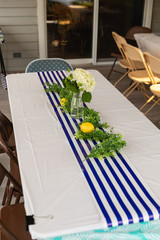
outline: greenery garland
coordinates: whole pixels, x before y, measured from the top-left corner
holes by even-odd
[[[88,107],[84,107],[83,110],[83,122],[79,123],[77,131],[75,134],[75,138],[80,140],[81,139],[95,141],[97,141],[97,143],[91,150],[89,154],[86,158],[86,159],[91,158],[97,158],[102,159],[108,157],[115,156],[115,153],[120,151],[126,144],[125,140],[122,139],[122,134],[113,132],[113,127],[110,127],[107,122],[103,123],[101,122],[99,112],[98,112],[93,109],[89,109]],[[54,92],[58,93],[61,99],[65,99],[65,104],[61,104],[60,106],[63,111],[66,112],[70,113],[71,103],[73,95],[73,92],[55,83],[54,84],[46,83],[46,92]],[[86,132],[82,131],[81,126],[85,123],[93,125],[93,131],[89,132]],[[103,129],[108,129],[107,131]]]

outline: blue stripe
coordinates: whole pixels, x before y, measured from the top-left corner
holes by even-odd
[[[122,225],[123,223],[122,219],[114,204],[109,195],[106,189],[105,188],[105,187],[97,173],[93,165],[89,159],[87,162],[95,177],[95,178],[97,181],[105,197],[109,204],[116,216],[117,217],[118,225]],[[78,140],[76,140],[84,156],[85,159],[87,156],[87,154],[80,141]],[[64,116],[74,136],[75,132],[66,114],[64,112]],[[53,72],[54,76],[54,77],[57,83],[60,84],[57,78]],[[76,126],[78,125],[76,120],[74,118],[73,120]]]
[[[154,220],[153,212],[151,210],[148,206],[144,201],[134,186],[124,171],[119,164],[117,160],[113,157],[111,157],[111,158],[116,166],[119,170],[130,187],[137,198],[141,203],[147,211],[149,215],[149,220]]]
[[[98,166],[106,180],[111,188],[117,199],[120,204],[124,210],[129,220],[129,223],[133,223],[133,218],[130,212],[124,203],[122,199],[114,186],[112,182],[108,176],[105,170],[100,162],[96,157],[95,160]]]
[[[138,195],[135,196],[139,196],[139,199],[140,201],[147,211],[149,215],[149,219],[152,220],[154,219],[153,214],[151,210],[148,206],[143,200],[139,194],[138,193],[137,190],[136,192]],[[95,174],[96,174],[95,170],[93,166],[90,162],[91,161],[87,161],[89,165],[97,180],[99,184],[101,184],[101,182],[99,182]],[[113,210],[117,217],[119,223],[120,221],[121,223],[120,216],[119,214],[118,216],[114,205],[111,205]],[[138,211],[137,213],[139,217],[139,221],[143,221],[143,217],[139,209],[137,208],[139,207],[136,207]],[[105,195],[105,192],[103,190],[103,185],[99,185],[101,186],[101,188]],[[87,143],[88,148],[91,145],[86,141]],[[56,79],[57,83],[58,83],[60,82]],[[96,144],[95,140],[94,143],[95,144]],[[133,192],[133,188],[131,188],[132,190]],[[55,79],[56,77],[54,74]],[[60,75],[59,76],[61,79]],[[132,186],[134,187],[133,184]],[[128,219],[130,219],[129,217]]]
[[[137,213],[138,217],[140,222],[143,222],[144,221],[143,216],[140,210],[132,199],[128,193],[128,192],[122,183],[114,170],[107,159],[103,160],[105,161],[105,163],[109,169],[112,174],[119,185],[121,189],[130,203],[133,207]],[[130,219],[129,220],[130,222]]]
[[[64,124],[62,119],[57,110],[55,112],[61,124],[65,134],[69,142],[79,164],[90,187],[96,199],[99,206],[100,207],[103,214],[107,222],[108,227],[112,227],[111,219],[110,218],[99,196],[88,174],[86,170],[74,145]],[[47,95],[55,111],[55,109],[57,108],[56,107],[49,93],[47,93]],[[44,85],[44,83],[40,74],[39,72],[38,75],[44,88],[47,88]],[[52,93],[55,98],[56,101],[59,102],[55,94],[56,93]],[[48,81],[45,75],[43,73],[43,77],[44,75],[46,81],[48,82]]]
[[[143,216],[141,212],[130,196],[128,196],[130,200],[131,205],[133,206],[137,213],[139,218],[139,222],[140,222],[144,221]],[[154,220],[154,218],[153,214],[151,210],[148,206],[143,200],[140,196],[139,194],[138,194],[141,199],[143,202],[149,215],[149,219],[152,220]],[[125,189],[125,191],[127,194],[128,195],[129,195],[121,182],[118,177],[117,178],[118,182],[121,183],[121,187],[123,186],[123,190]],[[128,169],[129,167],[130,169],[136,178],[139,183],[141,183],[137,177],[128,165]],[[109,165],[109,163],[107,159],[105,161],[106,165]],[[122,156],[123,155],[119,154],[119,158],[121,155],[121,159],[122,157],[125,162],[126,162]],[[94,145],[98,144],[96,142],[96,141],[93,141]],[[147,190],[144,188],[144,190],[147,194]],[[129,220],[130,222],[130,218],[128,218]],[[143,185],[141,184],[143,187],[144,187]],[[89,145],[88,143],[87,145]],[[90,149],[91,151],[91,148]],[[117,154],[118,156],[118,153]],[[96,161],[96,158],[95,159]],[[126,164],[127,166],[127,163]],[[103,172],[102,173],[103,175]],[[158,204],[157,205],[158,207]]]
[[[99,184],[105,196],[107,195],[105,194],[109,194],[105,192],[105,190],[104,186],[98,176],[91,162],[90,161],[89,159],[88,161],[87,161],[91,169],[95,176],[95,177]],[[149,207],[148,206],[143,200],[138,193],[139,198],[140,196],[141,202],[142,203],[143,201],[143,204],[142,204],[146,209],[149,215],[150,220],[153,220],[153,214]],[[111,207],[115,214],[117,218],[119,223],[121,224],[121,218],[119,214],[117,215],[118,212],[114,205],[112,201],[110,203],[110,199],[108,199]],[[134,207],[134,208],[137,212],[139,219],[139,221],[143,221],[143,216],[139,209],[130,197],[131,202]],[[84,141],[86,142],[89,149],[90,151],[91,147],[89,143],[87,142],[89,141]],[[121,202],[121,205],[124,210],[125,211],[127,210],[124,207],[123,202]],[[58,84],[60,84],[58,80],[54,74],[54,78],[55,77]],[[132,217],[127,215],[127,216],[129,220],[129,222],[131,218]],[[74,122],[76,125],[77,127],[77,123],[75,120]],[[87,152],[83,153],[85,157],[86,153]],[[96,145],[96,143],[94,140],[94,144]],[[103,173],[102,171],[103,176],[105,171]],[[81,145],[80,148],[82,149]],[[74,131],[73,135],[75,133]],[[116,197],[118,196],[116,195],[115,195]],[[120,202],[120,197],[119,200]],[[60,75],[59,76],[60,78]],[[133,191],[133,188],[132,189]]]
[[[87,172],[76,149],[62,120],[49,94],[47,94],[62,125],[62,127],[66,135],[75,155],[86,178],[88,182],[97,201],[106,219],[108,226],[112,226],[111,220],[103,204],[100,199],[98,194]],[[121,225],[123,224],[122,219],[110,197],[90,160],[87,160],[87,163],[92,171],[100,187],[117,218],[118,224]],[[129,223],[133,223],[133,218],[131,214],[121,198],[118,193],[98,159],[95,159],[95,161],[112,190],[122,207],[126,213],[127,217],[128,217]],[[143,216],[141,212],[128,193],[115,172],[107,160],[105,160],[105,163],[126,196],[137,213],[140,221],[144,221]],[[153,214],[151,210],[148,206],[143,200],[133,185],[116,160],[112,158],[113,161],[117,167],[136,196],[148,212],[150,221],[154,219]],[[119,153],[118,155],[123,163],[130,172],[143,191],[152,203],[152,204],[158,208],[158,213],[160,209],[158,205],[149,194],[143,185],[123,158]],[[63,113],[67,123],[71,130],[74,135],[75,131],[69,120],[67,114]],[[86,152],[83,147],[80,141],[76,140],[85,158],[87,156]],[[56,76],[52,70],[52,74],[57,83],[60,84],[60,83]],[[57,103],[61,104],[55,94],[52,93]],[[85,142],[89,150],[92,148],[87,140]],[[48,71],[47,74],[53,84],[53,79]],[[73,119],[74,124],[77,126],[77,120]],[[62,78],[57,70],[58,77],[62,80]],[[44,83],[39,73],[38,74],[42,83]],[[48,81],[44,73],[42,74],[47,82]],[[65,77],[64,73],[65,72],[61,71],[62,75]],[[95,141],[92,142],[96,145]],[[78,154],[78,158],[77,155]]]
[[[111,181],[108,177],[104,169],[97,158],[95,158],[95,160],[101,171],[105,178],[109,183],[110,186],[112,186],[112,190],[114,193],[116,197],[119,201],[120,204],[121,202],[121,207],[123,208],[127,215],[128,219],[128,220],[130,224],[133,223],[133,218],[131,214],[120,197],[118,194],[118,191],[116,194],[116,190],[113,185]],[[123,191],[127,197],[131,204],[134,208],[137,213],[140,222],[144,221],[143,216],[141,212],[137,206],[129,195],[125,188],[116,174],[114,175],[113,174],[113,173],[111,174],[115,177],[115,176],[116,175],[116,178],[116,179],[120,186],[123,190]],[[91,150],[91,147],[88,141],[89,140],[84,140],[89,150]],[[107,159],[107,162],[105,158],[105,162],[108,167],[108,169],[110,164],[109,163]],[[96,142],[96,141],[93,141],[94,145],[98,144]],[[76,121],[77,120],[74,120],[77,127],[77,125],[78,125]]]
[[[106,199],[111,207],[117,218],[117,220],[120,226],[121,224],[122,226],[122,219],[120,215],[114,205],[107,191],[104,186],[95,169],[90,160],[88,161],[87,162],[95,177],[95,178],[97,181]],[[85,158],[87,157],[87,154],[85,150],[80,141],[80,140],[75,139],[77,140],[76,141]],[[63,114],[64,116],[68,125],[70,128],[74,136],[75,132],[75,131],[71,124],[70,120],[69,122],[68,116],[64,113]],[[54,74],[54,77],[58,84],[59,84],[59,82],[56,76]],[[77,125],[77,122],[74,118],[73,120],[76,125]]]
[[[130,173],[134,178],[137,183],[140,187],[144,193],[153,205],[154,205],[160,215],[160,207],[154,200],[143,185],[137,177],[135,173],[133,171],[128,164],[120,153],[117,153],[118,156],[126,167]]]

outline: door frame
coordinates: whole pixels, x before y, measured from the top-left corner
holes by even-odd
[[[46,0],[37,0],[37,14],[38,34],[39,54],[39,58],[47,58],[47,34],[46,15]],[[106,62],[97,62],[97,56],[98,26],[98,18],[99,0],[94,0],[93,19],[93,25],[92,50],[92,57],[87,59],[67,59],[67,61],[71,64],[90,64],[88,63],[95,65],[108,65],[112,63],[108,61]],[[153,4],[153,0],[145,0],[145,3],[143,17],[143,23],[142,25],[146,27],[151,27],[152,16]]]

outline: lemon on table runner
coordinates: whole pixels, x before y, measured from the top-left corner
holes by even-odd
[[[64,106],[66,105],[67,101],[67,99],[66,98],[62,98],[60,101],[61,105]]]
[[[85,133],[94,131],[94,125],[93,124],[89,122],[84,122],[86,123],[82,123],[80,126],[81,131]]]

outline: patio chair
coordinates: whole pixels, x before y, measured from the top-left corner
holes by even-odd
[[[0,163],[0,187],[5,177],[7,177],[8,180],[10,184],[10,187],[8,193],[8,202],[6,202],[6,205],[9,205],[10,204],[14,193],[16,192],[16,198],[15,203],[18,203],[20,199],[20,198],[23,194],[22,193],[22,188],[21,186],[16,180],[4,166]]]
[[[144,52],[143,55],[146,62],[146,64],[148,68],[150,80],[151,80],[152,84],[150,87],[150,89],[153,94],[148,100],[141,108],[141,110],[149,103],[152,101],[153,102],[154,102],[146,112],[144,113],[145,115],[149,113],[151,109],[152,109],[159,103],[160,99],[160,84],[156,84],[159,82],[160,82],[160,59],[159,59],[155,57],[149,53],[148,52]],[[154,99],[157,98],[156,100]]]
[[[16,180],[20,185],[21,183],[19,171],[18,161],[16,155],[16,150],[14,138],[13,127],[12,123],[0,110],[0,153],[6,153],[7,155],[10,159],[10,173]],[[2,205],[9,204],[10,204],[12,195],[17,190],[14,188],[10,188],[10,180],[8,179],[5,190],[2,202]],[[18,198],[16,201],[18,202]],[[13,192],[12,194],[10,193]]]
[[[64,60],[60,58],[48,58],[46,59],[38,59],[34,60],[31,62],[30,62],[26,68],[25,72],[27,73],[32,72],[38,72],[49,71],[62,70],[66,70],[66,72],[69,68],[72,72],[73,69],[71,65],[67,62]]]
[[[128,31],[125,36],[125,39],[128,41],[126,42],[137,47],[137,44],[135,39],[134,34],[143,33],[152,33],[152,30],[149,28],[141,26],[133,26],[135,27],[131,27]]]
[[[31,237],[28,231],[26,231],[25,214],[24,203],[20,203],[18,204],[14,204],[9,206],[5,206],[1,209],[0,216],[0,226],[1,230],[0,237],[1,240],[31,240]]]
[[[126,71],[128,72],[124,73],[118,71],[120,73],[124,74],[118,79],[114,85],[115,86],[127,75],[129,71],[130,71],[128,62],[124,54],[121,45],[122,47],[122,43],[126,43],[126,42],[125,38],[121,36],[117,33],[116,32],[112,32],[112,35],[114,39],[120,53],[121,54],[114,53],[110,54],[115,57],[115,59],[108,76],[107,78],[108,80],[111,73],[112,72],[116,62],[118,58],[120,58],[119,63],[119,65],[123,68],[128,70]],[[116,70],[113,71],[116,71],[117,72]]]
[[[122,68],[127,69],[127,72],[123,74],[123,76],[118,79],[114,85],[115,87],[126,75],[127,77],[127,75],[131,70],[130,64],[129,64],[127,59],[126,58],[125,54],[122,48],[122,44],[127,44],[127,43],[124,37],[121,36],[115,32],[112,32],[113,37],[117,45],[117,47],[118,47],[122,57],[123,58],[119,60],[119,64]],[[142,62],[135,62],[135,64],[137,67],[138,68],[144,68],[143,64],[140,63]]]
[[[128,43],[134,46],[138,46],[137,45],[136,41],[134,37],[134,34],[139,33],[151,33],[152,31],[151,29],[146,27],[140,26],[134,26],[129,29],[125,35],[125,37],[124,37],[127,42]],[[107,78],[109,81],[110,74],[111,76],[112,71],[123,74],[125,74],[121,72],[114,69],[116,63],[119,58],[120,60],[123,56],[121,55],[121,51],[118,52],[120,53],[116,52],[111,52],[110,56],[114,57],[114,61],[112,65],[109,73]]]
[[[147,83],[147,85],[151,84],[151,81],[148,74],[147,68],[143,55],[142,51],[140,49],[129,44],[122,44],[122,47],[126,57],[130,65],[130,69],[132,70],[128,73],[128,77],[134,82],[122,93],[127,97],[137,88],[139,88],[146,100],[147,99],[151,97],[149,96],[145,86]],[[143,63],[143,68],[142,70],[138,69],[136,65],[135,66],[135,61],[137,62],[141,62],[141,66]]]
[[[147,84],[148,86],[152,84],[149,74],[148,67],[146,64],[142,51],[140,49],[129,44],[122,44],[122,47],[125,54],[127,58],[131,68],[131,72],[129,72],[128,76],[132,81],[133,79],[133,84],[124,91],[123,93],[127,98],[136,88],[140,89],[146,101],[150,98],[150,94],[149,96],[146,86]],[[134,63],[136,61],[141,61],[141,64],[143,64],[145,68],[145,69],[142,70],[138,69],[137,68]],[[155,81],[158,82],[159,82],[159,80],[156,76]]]

